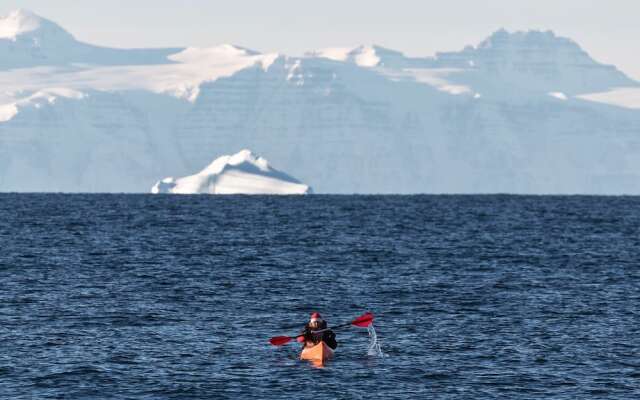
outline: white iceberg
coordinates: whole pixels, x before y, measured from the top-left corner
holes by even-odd
[[[266,159],[255,155],[249,150],[245,149],[232,156],[227,155],[219,157],[208,166],[197,174],[177,179],[170,177],[157,182],[150,191],[155,194],[165,193],[176,194],[269,194],[278,195],[309,194],[313,192],[311,188],[288,175],[271,167]]]

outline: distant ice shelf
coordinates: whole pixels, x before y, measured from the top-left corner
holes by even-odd
[[[218,158],[203,170],[193,175],[176,179],[169,177],[157,182],[150,191],[154,194],[260,194],[283,195],[299,195],[312,193],[311,188],[292,177],[271,167],[266,159],[255,155],[249,150],[245,149],[231,156],[225,155]]]

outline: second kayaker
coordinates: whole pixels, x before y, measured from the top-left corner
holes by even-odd
[[[312,346],[317,344],[321,341],[324,341],[330,348],[335,350],[337,347],[336,335],[332,330],[327,328],[327,322],[323,320],[321,316],[317,311],[311,314],[309,322],[305,326],[303,332],[299,335],[297,340],[303,344],[303,347]]]

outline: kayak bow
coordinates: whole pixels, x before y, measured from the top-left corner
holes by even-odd
[[[309,347],[305,347],[302,351],[300,355],[300,360],[306,360],[311,361],[314,365],[319,366],[323,366],[325,361],[333,358],[334,350],[329,347],[324,341],[320,341],[319,343],[313,346]]]

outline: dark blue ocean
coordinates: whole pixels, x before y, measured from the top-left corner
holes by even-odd
[[[213,197],[205,196],[2,194],[0,204],[0,399],[308,399],[410,399],[640,399],[640,197],[414,196]],[[336,331],[339,344],[335,359],[321,370],[299,360],[297,342],[277,349],[267,342],[271,336],[297,334],[311,311],[320,311],[331,326],[347,322],[366,311],[373,312],[384,357],[367,355],[369,339],[366,329],[351,327]]]

